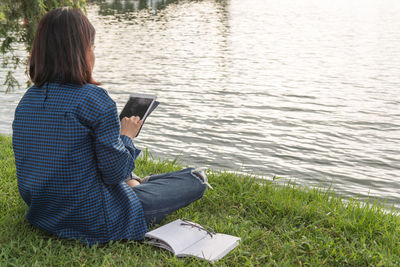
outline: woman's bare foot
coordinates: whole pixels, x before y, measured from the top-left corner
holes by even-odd
[[[137,180],[133,179],[129,180],[126,181],[126,182],[130,187],[134,187],[135,186],[140,185],[140,184]]]

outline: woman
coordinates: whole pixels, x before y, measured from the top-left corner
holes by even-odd
[[[13,142],[19,191],[21,196],[29,207],[27,217],[30,223],[39,228],[63,238],[74,238],[91,245],[121,239],[140,240],[148,230],[148,224],[158,223],[168,214],[200,198],[205,192],[207,181],[203,172],[190,169],[150,177],[142,184],[139,179],[128,180],[135,166],[135,160],[141,151],[134,147],[133,140],[142,123],[138,117],[124,118],[119,121],[115,103],[93,78],[95,29],[80,10],[69,8],[60,8],[47,13],[39,23],[29,59],[29,75],[34,84],[25,94],[16,109],[13,125]]]

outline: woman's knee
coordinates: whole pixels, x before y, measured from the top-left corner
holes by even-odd
[[[204,189],[204,192],[207,187],[211,189],[213,189],[211,185],[209,184],[207,176],[205,173],[203,168],[198,168],[194,169],[192,168],[190,172],[193,177],[199,181]]]

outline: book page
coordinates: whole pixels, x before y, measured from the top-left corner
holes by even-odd
[[[150,238],[146,238],[145,243],[150,245],[162,248],[168,250],[173,253],[174,253],[174,250],[165,242],[158,239]]]
[[[211,237],[208,235],[183,251],[177,256],[193,256],[211,261],[217,260],[223,257],[238,245],[241,238],[229,235],[216,233]]]
[[[197,228],[192,226],[182,225],[183,221],[179,219],[160,227],[145,234],[145,238],[152,238],[161,240],[168,244],[173,250],[176,255],[208,235],[206,231]]]

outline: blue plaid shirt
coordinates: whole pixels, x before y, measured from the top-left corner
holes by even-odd
[[[60,237],[78,239],[87,244],[103,243],[113,240],[127,239],[140,240],[148,230],[146,224],[140,200],[136,196],[133,190],[124,182],[135,167],[135,160],[140,152],[129,137],[120,134],[120,124],[115,103],[104,89],[88,84],[82,86],[70,84],[47,83],[39,88],[35,86],[28,89],[16,109],[13,125],[13,143],[19,191],[21,196],[28,206],[27,219],[35,226]]]

